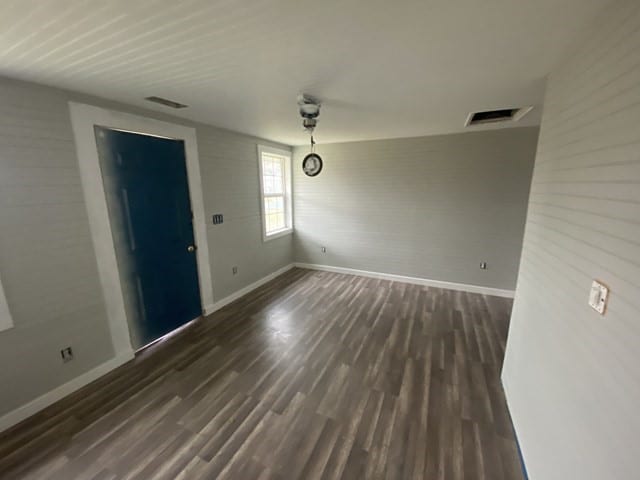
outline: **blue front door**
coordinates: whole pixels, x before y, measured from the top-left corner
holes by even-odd
[[[129,307],[127,313],[135,333],[132,337],[136,348],[145,345],[201,315],[201,306],[192,218],[187,176],[184,145],[182,141],[95,127],[98,149],[121,278],[125,299]]]

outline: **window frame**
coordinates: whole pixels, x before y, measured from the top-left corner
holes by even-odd
[[[293,218],[292,195],[292,177],[291,173],[292,155],[292,151],[262,145],[258,145],[257,149],[258,155],[258,164],[260,192],[259,200],[260,204],[262,231],[262,237],[264,242],[285,236],[293,233]],[[270,194],[265,195],[264,186],[263,163],[263,154],[267,154],[284,157],[284,194],[285,222],[286,228],[267,234],[266,224],[265,199]]]
[[[1,278],[0,279],[0,332],[10,329],[14,327],[13,321],[6,297]]]

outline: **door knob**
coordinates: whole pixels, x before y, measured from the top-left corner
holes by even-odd
[[[190,245],[187,247],[187,251],[191,253],[195,251],[196,250],[196,246],[194,245]]]

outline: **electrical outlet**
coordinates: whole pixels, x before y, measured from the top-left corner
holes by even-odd
[[[223,223],[223,214],[213,214],[212,216],[212,220],[214,225],[218,225]]]
[[[609,293],[608,287],[598,280],[594,280],[590,291],[589,298],[589,305],[601,315],[605,314]]]
[[[67,363],[73,359],[73,352],[71,347],[65,347],[67,348],[63,348],[60,352],[63,362],[63,363]]]
[[[239,267],[236,266],[232,267],[232,271],[233,275],[236,275],[238,272],[238,268]]]
[[[480,265],[480,269],[486,270],[487,268],[487,263],[485,262],[481,262]]]
[[[326,253],[326,247],[322,246],[321,248],[321,252],[324,253]]]

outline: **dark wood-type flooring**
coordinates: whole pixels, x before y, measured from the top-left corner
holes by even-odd
[[[230,305],[139,354],[136,359],[8,431],[0,435],[0,476],[4,478],[61,479],[329,479],[522,480],[523,476],[500,378],[511,300],[341,274],[294,269]]]

